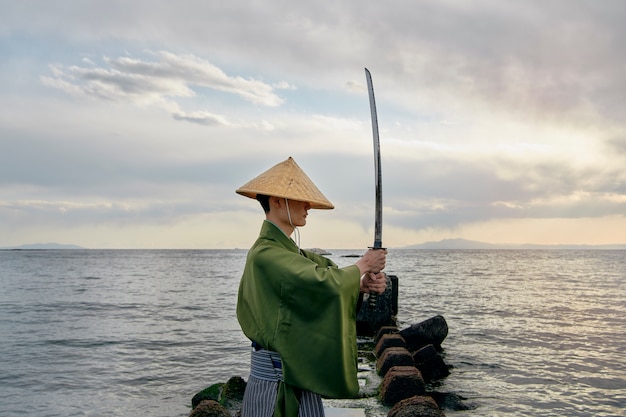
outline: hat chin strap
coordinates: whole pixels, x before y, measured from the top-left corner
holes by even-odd
[[[289,222],[294,231],[295,242],[298,248],[298,252],[300,253],[300,236],[299,229],[293,224],[290,213],[289,204],[289,200],[285,197],[286,206],[288,217]]]

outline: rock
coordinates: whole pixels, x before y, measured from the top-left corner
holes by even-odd
[[[221,394],[219,400],[222,405],[232,410],[237,409],[241,405],[245,391],[246,386],[246,382],[242,378],[237,376],[238,377],[232,377],[226,382],[222,388]]]
[[[418,369],[413,366],[393,366],[386,374],[380,387],[379,398],[384,405],[393,405],[404,399],[419,395],[425,394],[425,384]]]
[[[431,344],[439,351],[442,350],[441,345],[448,333],[448,326],[443,316],[438,315],[416,324],[414,324],[400,331],[400,335],[404,338],[407,344],[407,348],[411,351],[416,351],[425,346]]]
[[[443,359],[436,350],[433,345],[427,345],[412,354],[415,365],[420,371],[425,381],[429,382],[433,380],[441,379],[447,377],[450,373],[448,368]]]
[[[382,326],[396,326],[396,317],[398,309],[398,280],[397,276],[391,275],[386,275],[387,281],[387,288],[382,294],[378,294],[375,298],[369,297],[363,302],[357,314],[357,335],[362,336],[373,337]]]
[[[436,402],[430,396],[415,396],[403,400],[394,405],[386,417],[444,417],[445,415],[438,407]]]
[[[412,353],[414,360],[416,364],[421,364],[428,361],[439,354],[432,344],[429,344]]]
[[[219,401],[220,396],[222,389],[224,385],[223,383],[216,383],[204,389],[193,396],[192,401],[192,409],[196,407],[202,400],[210,400]]]
[[[241,377],[235,376],[237,377],[232,377],[225,383],[216,383],[195,394],[192,400],[192,409],[195,409],[202,401],[209,400],[218,402],[229,411],[234,413],[239,409],[243,400],[243,396],[245,392],[246,383]]]
[[[214,400],[202,400],[192,411],[188,417],[231,417],[229,411],[222,405],[218,402]]]
[[[440,409],[446,409],[454,411],[472,410],[478,407],[474,404],[467,404],[463,401],[468,399],[457,394],[449,392],[430,392],[429,394],[435,401],[438,405]]]
[[[377,359],[376,368],[378,374],[384,377],[388,370],[395,366],[414,366],[414,361],[410,353],[406,348],[398,347],[392,347],[385,350],[381,356]]]
[[[399,333],[399,330],[397,326],[382,326],[378,331],[374,339],[374,343],[378,343],[382,337],[386,334],[394,334]]]
[[[332,253],[324,249],[318,248],[309,248],[307,250],[316,254],[326,256],[332,255]]]
[[[381,337],[376,346],[374,350],[376,356],[380,357],[384,351],[388,348],[393,347],[401,347],[406,348],[406,343],[402,336],[398,334],[386,334]]]

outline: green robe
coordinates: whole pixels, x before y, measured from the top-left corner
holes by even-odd
[[[265,221],[262,226],[260,236],[249,251],[238,294],[237,317],[245,335],[265,348],[279,353],[282,357],[284,382],[280,384],[275,415],[297,416],[297,390],[307,390],[329,398],[350,398],[358,395],[356,331],[356,308],[360,285],[360,271],[356,265],[340,268],[330,260],[307,250],[298,251],[296,244],[271,222]]]

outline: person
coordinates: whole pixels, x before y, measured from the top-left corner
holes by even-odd
[[[382,293],[386,287],[386,277],[381,271],[385,268],[387,250],[383,249],[369,249],[352,265],[340,268],[330,259],[300,247],[298,227],[305,226],[309,209],[334,209],[333,205],[319,190],[291,157],[266,171],[236,190],[238,194],[258,200],[266,214],[258,238],[249,250],[238,290],[237,317],[243,333],[252,341],[251,369],[242,404],[242,417],[324,417],[322,398],[351,398],[358,395],[356,331],[356,311],[360,293]]]

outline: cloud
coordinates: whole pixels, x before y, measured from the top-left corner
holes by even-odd
[[[172,111],[172,117],[176,120],[186,121],[207,126],[229,126],[228,118],[205,110],[198,110],[187,112],[180,110],[180,105],[174,99],[196,97],[198,88],[204,88],[234,95],[254,104],[271,107],[278,107],[285,101],[273,91],[277,89],[292,90],[296,88],[283,80],[272,85],[261,81],[237,76],[230,76],[216,66],[207,61],[192,55],[178,55],[165,51],[150,53],[156,60],[150,61],[130,57],[104,58],[105,67],[98,67],[90,60],[82,60],[90,65],[88,67],[55,65],[50,66],[51,76],[41,76],[41,80],[44,85],[59,89],[75,97],[82,97],[119,102],[127,102],[143,105],[155,104]]]
[[[272,87],[276,88],[274,89],[288,90],[292,90],[292,91],[297,89],[295,86],[290,84],[285,81],[283,81],[276,83],[272,84]]]
[[[600,218],[621,215],[626,211],[624,187],[626,175],[619,167],[581,166],[574,161],[520,156],[504,158],[502,154],[468,154],[467,158],[443,148],[438,152],[432,152],[418,159],[407,156],[388,156],[383,158],[383,192],[385,225],[403,230],[425,230],[432,228],[447,230],[481,222],[514,219]],[[342,178],[334,189],[342,188],[342,193],[328,196],[337,208],[336,215],[359,222],[365,230],[372,223],[373,183],[357,178],[368,172],[372,163],[367,155],[357,159],[343,155],[328,160],[328,164],[335,167],[329,174],[320,176],[323,184],[333,184],[332,176]]]
[[[201,111],[189,113],[185,113],[179,112],[172,115],[175,120],[180,120],[187,121],[198,124],[208,126],[229,126],[230,124],[224,116],[212,114],[212,113]]]
[[[271,1],[262,6],[244,1],[225,4],[196,3],[186,9],[158,0],[149,11],[138,5],[125,5],[123,16],[107,3],[91,1],[88,7],[72,8],[72,19],[60,11],[66,8],[37,5],[41,13],[33,17],[25,1],[6,10],[7,30],[16,30],[29,23],[29,32],[41,35],[84,38],[88,42],[112,36],[140,44],[183,45],[195,55],[153,53],[158,59],[154,63],[131,57],[113,59],[107,70],[119,67],[121,72],[158,70],[167,73],[182,66],[185,77],[218,80],[217,84],[253,102],[280,104],[282,99],[270,90],[276,83],[247,86],[251,80],[225,75],[212,64],[198,57],[213,57],[240,67],[253,65],[255,71],[266,73],[276,70],[310,86],[345,82],[345,74],[351,74],[365,66],[369,66],[390,100],[409,109],[434,109],[436,103],[461,106],[494,105],[525,117],[581,124],[607,119],[622,126],[626,89],[620,88],[626,81],[621,50],[626,34],[622,24],[623,8],[615,2],[552,1],[549,5],[537,0],[512,2],[476,1],[470,6],[458,2],[426,1],[395,1],[392,5],[363,7],[361,2],[305,4]],[[99,20],[85,18],[96,9]]]
[[[622,136],[614,137],[607,140],[607,145],[610,152],[614,152],[619,155],[626,159],[626,135]]]
[[[367,90],[366,86],[362,83],[354,80],[349,80],[351,81],[346,82],[345,87],[347,90],[353,92],[358,93],[362,93],[367,92]]]
[[[78,6],[62,0],[53,4],[25,0],[8,6],[0,18],[0,47],[5,58],[0,65],[0,103],[5,110],[0,115],[0,199],[5,217],[22,213],[25,225],[33,215],[44,223],[78,224],[151,223],[154,227],[189,216],[198,219],[206,212],[259,214],[232,192],[236,187],[285,157],[293,155],[337,207],[331,214],[350,232],[371,228],[373,211],[371,125],[363,68],[368,67],[374,76],[383,156],[385,224],[413,237],[425,231],[479,230],[478,225],[537,219],[545,223],[557,219],[599,219],[624,214],[626,138],[626,93],[624,8],[618,2],[554,1],[495,1],[399,0],[385,5],[355,1],[294,3],[286,1],[177,4],[155,0],[148,9],[139,4],[90,0]]]

